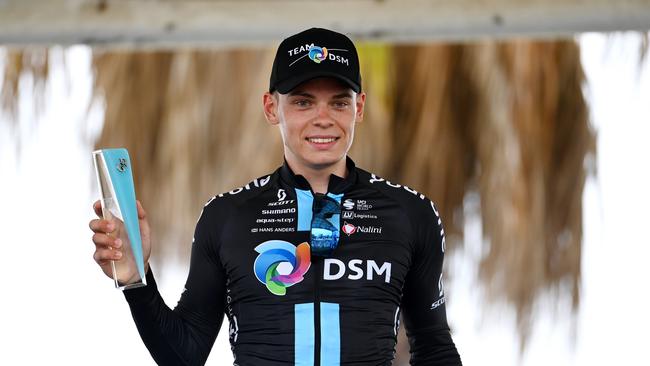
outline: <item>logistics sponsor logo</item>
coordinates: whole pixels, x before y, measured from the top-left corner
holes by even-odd
[[[255,249],[259,254],[255,260],[253,268],[256,277],[258,281],[265,285],[270,292],[275,295],[282,296],[286,294],[287,288],[301,282],[304,278],[305,273],[310,269],[310,245],[306,242],[301,243],[297,247],[288,242],[280,240],[270,240],[258,245]]]
[[[323,278],[325,280],[337,280],[343,278],[348,273],[347,278],[351,280],[358,280],[364,278],[367,280],[373,280],[375,275],[379,276],[384,275],[384,282],[390,284],[392,264],[389,262],[385,262],[380,266],[373,260],[367,260],[364,267],[362,259],[353,259],[348,262],[347,265],[342,261],[334,258],[326,258],[323,263],[324,267]]]
[[[355,213],[354,216],[357,219],[377,219],[377,217],[376,215],[368,214],[363,214]]]
[[[343,211],[342,214],[342,218],[345,219],[375,219],[379,218],[376,215],[363,213],[356,213],[352,211]]]

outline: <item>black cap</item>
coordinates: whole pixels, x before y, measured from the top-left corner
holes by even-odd
[[[312,28],[294,35],[283,40],[279,46],[274,60],[270,80],[269,92],[278,91],[284,95],[303,82],[319,77],[331,77],[336,78],[347,84],[358,94],[361,90],[361,80],[357,50],[351,40],[343,34],[322,28]]]

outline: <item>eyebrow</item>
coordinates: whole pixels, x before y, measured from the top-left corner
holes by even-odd
[[[297,91],[291,91],[289,94],[289,96],[301,96],[314,99],[316,97],[306,92],[299,90]]]
[[[332,97],[332,99],[339,99],[352,98],[352,93],[349,91],[345,91],[347,92],[340,93]]]

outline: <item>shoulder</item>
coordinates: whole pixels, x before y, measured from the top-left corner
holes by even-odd
[[[420,244],[416,248],[424,248],[435,243],[440,243],[443,254],[445,249],[445,237],[443,225],[437,208],[433,201],[423,194],[408,186],[388,180],[371,173],[361,170],[359,176],[360,181],[367,186],[381,192],[387,197],[394,199],[402,208],[406,216],[410,221],[414,236],[415,242]],[[427,250],[422,253],[429,253]]]
[[[275,185],[274,182],[277,178],[275,172],[258,177],[243,185],[222,193],[216,194],[207,201],[204,206],[200,217],[212,217],[217,218],[231,216],[234,212],[250,203],[271,189]]]
[[[374,190],[379,192],[389,199],[396,201],[411,218],[416,222],[425,219],[429,219],[433,216],[439,218],[438,212],[434,203],[427,196],[404,184],[398,183],[361,169],[357,168],[359,176],[359,182],[364,185],[369,189]]]

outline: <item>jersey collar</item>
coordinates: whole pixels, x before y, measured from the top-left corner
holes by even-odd
[[[352,159],[348,156],[346,158],[347,177],[343,178],[333,174],[330,175],[328,187],[328,192],[336,194],[345,192],[357,182],[357,173],[356,166]],[[279,168],[279,174],[282,181],[292,187],[311,191],[311,188],[307,180],[301,175],[297,175],[291,170],[285,158],[283,165]]]

